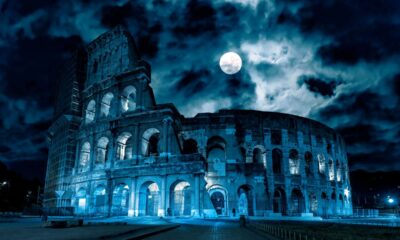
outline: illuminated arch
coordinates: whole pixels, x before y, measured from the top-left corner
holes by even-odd
[[[86,108],[85,115],[85,122],[88,123],[93,122],[95,118],[95,110],[96,104],[94,100],[91,100],[88,104]]]
[[[106,162],[107,158],[108,149],[109,139],[106,137],[101,137],[98,141],[97,145],[96,160],[96,164],[101,164]]]
[[[159,145],[158,147],[160,136],[160,132],[158,129],[154,128],[150,128],[145,131],[142,136],[142,154],[145,156],[151,156],[155,155],[155,156],[159,155]]]
[[[299,175],[300,173],[300,163],[298,151],[294,149],[291,149],[289,153],[289,168],[290,174],[295,175]]]
[[[136,88],[130,85],[130,86],[125,87],[122,93],[121,98],[121,102],[122,112],[132,111],[136,109]]]
[[[117,139],[117,147],[116,151],[117,155],[116,156],[117,160],[123,160],[132,158],[133,150],[133,143],[132,134],[128,132],[124,132],[120,134]]]
[[[114,97],[114,96],[110,91],[103,96],[101,103],[101,115],[107,117],[109,115],[111,106],[111,103]]]
[[[82,167],[87,167],[90,161],[90,155],[91,147],[89,142],[85,142],[82,146],[81,148],[80,157],[79,165]]]

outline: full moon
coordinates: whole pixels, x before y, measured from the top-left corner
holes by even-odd
[[[221,70],[225,73],[231,75],[236,73],[239,72],[242,66],[242,61],[240,57],[237,53],[233,52],[225,52],[221,57],[219,63]]]

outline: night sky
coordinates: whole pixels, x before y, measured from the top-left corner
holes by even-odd
[[[124,25],[133,35],[143,58],[152,65],[152,85],[158,103],[173,102],[187,118],[199,112],[214,112],[221,108],[235,108],[285,112],[318,120],[339,131],[347,142],[350,170],[364,169],[369,171],[386,170],[400,170],[400,0],[372,1],[361,0],[343,1],[248,0],[170,1],[157,0],[127,1],[64,1],[38,0],[32,1],[0,0],[0,160],[12,167],[22,166],[20,171],[28,177],[36,176],[43,177],[47,151],[45,133],[51,122],[53,110],[54,89],[59,67],[75,47],[84,46],[101,34],[118,25]],[[219,57],[226,51],[236,51],[242,58],[244,67],[236,77],[230,78],[221,71],[218,65]]]

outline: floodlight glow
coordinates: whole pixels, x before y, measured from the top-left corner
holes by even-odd
[[[394,199],[392,198],[388,198],[388,203],[391,203],[389,204],[394,203]]]

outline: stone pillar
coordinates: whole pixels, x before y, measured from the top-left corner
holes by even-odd
[[[133,156],[136,160],[135,159],[135,164],[139,164],[141,153],[141,146],[142,140],[140,135],[140,131],[139,124],[135,124],[134,128],[134,132],[132,137],[134,137],[134,142],[137,144],[134,144],[133,155],[135,156]]]
[[[163,140],[163,148],[164,148],[161,154],[161,156],[163,156],[167,157],[171,155],[170,150],[170,143],[169,139],[170,128],[172,120],[170,117],[167,117],[163,119],[163,134],[162,132]]]
[[[97,150],[97,146],[95,141],[95,137],[92,135],[91,134],[89,142],[91,147],[90,152],[89,166],[89,170],[92,171],[94,168],[95,159],[97,155],[96,150]]]
[[[78,140],[76,146],[75,162],[75,164],[73,170],[73,175],[77,173],[78,173],[79,164],[79,160],[81,156],[80,151],[81,145],[81,141]]]
[[[136,108],[142,110],[146,109],[145,108],[144,105],[144,94],[143,94],[146,90],[147,84],[147,80],[145,79],[140,79],[139,82],[139,86],[136,92]]]
[[[163,176],[161,182],[161,200],[159,206],[158,212],[158,216],[160,216],[164,217],[166,212],[166,194],[168,190],[167,187],[167,176]]]
[[[135,216],[135,211],[134,211],[136,195],[136,184],[137,178],[135,177],[134,176],[131,180],[130,192],[129,201],[128,216],[131,217]]]
[[[192,209],[193,209],[191,214],[193,215],[191,216],[199,217],[200,215],[200,181],[199,176],[200,175],[196,174],[194,176],[194,205]]]

